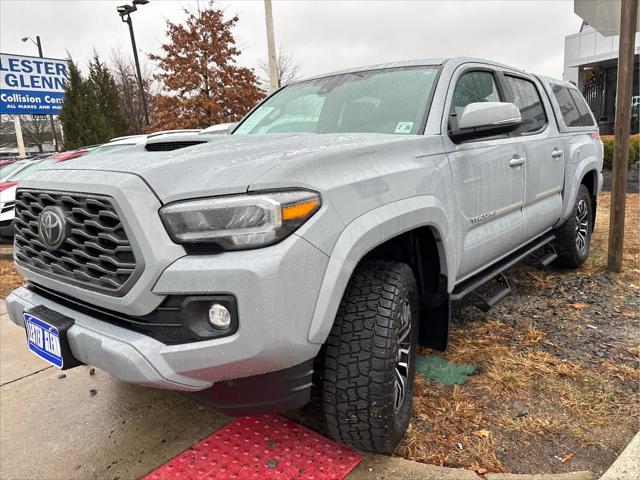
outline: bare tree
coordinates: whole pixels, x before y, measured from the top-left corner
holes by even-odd
[[[276,63],[278,86],[280,87],[296,81],[300,78],[300,71],[302,67],[300,63],[295,60],[292,53],[285,51],[280,44],[277,54],[277,65]],[[269,65],[265,60],[259,62],[259,69],[262,74],[260,78],[262,85],[269,85]]]
[[[53,137],[51,129],[51,124],[47,116],[40,117],[29,115],[21,115],[21,126],[25,147],[37,147],[39,152],[43,152],[46,146],[49,151],[53,151]],[[0,147],[9,148],[16,147],[15,131],[13,121],[13,116],[9,115],[3,115],[0,119]],[[56,124],[56,130],[58,138],[60,138],[60,129],[59,124]]]
[[[39,152],[44,152],[44,145],[47,144],[49,150],[53,150],[53,138],[51,124],[49,119],[46,115],[41,117],[24,115],[21,119],[21,124],[25,146],[33,146],[37,147]],[[56,138],[60,138],[59,130]]]
[[[112,73],[119,89],[120,107],[122,114],[129,124],[130,129],[130,133],[135,134],[143,133],[146,126],[143,105],[137,81],[135,67],[133,59],[123,53],[121,49],[113,49],[111,55]],[[149,65],[143,65],[142,77],[143,81],[143,87],[148,106],[149,111],[153,111],[151,103],[153,96],[151,92],[152,78]]]

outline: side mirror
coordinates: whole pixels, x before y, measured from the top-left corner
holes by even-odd
[[[236,127],[237,127],[239,122],[233,122],[235,123],[231,123],[227,126],[227,130],[226,132],[227,134],[231,134]]]
[[[449,133],[454,141],[486,137],[510,132],[521,126],[521,116],[518,108],[514,103],[498,102],[479,102],[468,104],[464,109],[458,120],[458,130]]]

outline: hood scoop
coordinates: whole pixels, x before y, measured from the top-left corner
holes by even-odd
[[[200,144],[207,143],[206,141],[184,140],[175,140],[173,141],[167,141],[150,143],[146,144],[145,149],[152,152],[165,151],[170,151],[179,149]]]

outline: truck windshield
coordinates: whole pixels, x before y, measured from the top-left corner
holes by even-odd
[[[440,67],[434,66],[395,68],[348,73],[295,83],[282,89],[267,100],[246,117],[233,133],[240,134],[314,133],[373,133],[396,134],[418,134],[425,118],[430,96]]]

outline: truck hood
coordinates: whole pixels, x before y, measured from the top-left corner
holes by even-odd
[[[142,178],[165,203],[182,199],[245,192],[252,182],[273,168],[287,162],[321,162],[323,156],[347,153],[364,149],[371,149],[386,143],[402,141],[410,137],[404,135],[366,134],[281,134],[259,135],[230,135],[208,136],[207,143],[167,152],[151,152],[146,150],[144,145],[138,145],[125,150],[93,157],[73,159],[56,165],[56,169],[115,171],[134,174]]]

